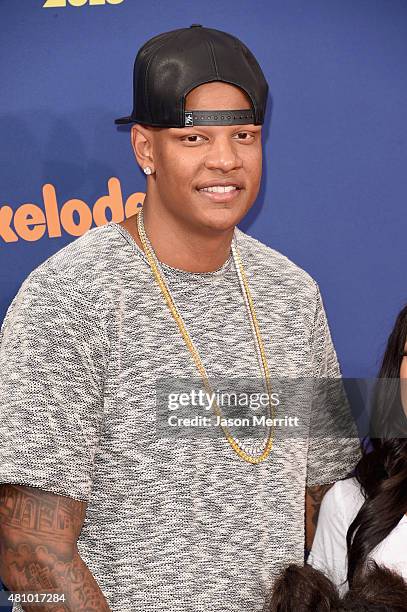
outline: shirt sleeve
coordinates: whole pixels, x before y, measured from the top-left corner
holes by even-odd
[[[317,297],[311,344],[313,380],[313,393],[311,411],[307,465],[307,486],[313,486],[327,484],[345,477],[353,470],[360,457],[360,443],[357,427],[350,408],[343,385],[340,369],[330,332],[322,299],[318,286],[316,285]]]
[[[103,385],[108,353],[108,338],[92,299],[82,294],[75,282],[40,266],[25,280],[9,308],[0,330],[0,482],[34,486],[55,493],[81,500],[90,499],[94,458],[98,448],[103,412]]]
[[[347,573],[347,554],[346,537],[348,526],[344,514],[342,506],[341,483],[337,482],[325,495],[321,504],[316,531],[311,551],[308,558],[307,563],[324,573],[339,589],[342,594],[347,590],[346,571]]]

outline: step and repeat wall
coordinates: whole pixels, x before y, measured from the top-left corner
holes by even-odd
[[[26,275],[53,253],[92,227],[134,214],[144,199],[145,180],[131,151],[129,127],[114,125],[114,118],[128,114],[132,107],[132,66],[138,46],[157,33],[197,23],[234,33],[253,50],[264,70],[273,100],[264,131],[264,176],[258,201],[239,227],[289,257],[315,277],[320,284],[343,371],[346,376],[373,376],[396,313],[407,300],[405,273],[407,224],[406,219],[407,83],[405,77],[407,49],[407,3],[402,0],[226,0],[219,2],[112,0],[0,0],[0,283],[0,321]]]
[[[113,119],[130,113],[132,105],[132,69],[136,51],[150,36],[196,23],[234,33],[254,51],[267,77],[274,106],[269,105],[264,135],[264,175],[258,201],[240,225],[242,230],[280,251],[309,272],[320,285],[344,376],[374,376],[396,314],[407,301],[406,272],[407,236],[406,208],[407,98],[406,64],[407,56],[407,3],[403,0],[208,0],[200,3],[188,0],[157,1],[123,0],[0,0],[0,322],[25,277],[40,263],[93,226],[133,215],[143,203],[145,180],[133,157],[128,126],[116,126]]]

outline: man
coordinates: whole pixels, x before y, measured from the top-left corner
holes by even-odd
[[[56,253],[29,275],[9,309],[2,328],[0,369],[3,434],[1,453],[1,576],[8,588],[23,591],[54,588],[65,595],[64,609],[124,612],[261,612],[273,579],[286,563],[303,562],[305,487],[318,500],[322,489],[348,473],[358,458],[358,441],[347,437],[278,438],[268,426],[265,441],[260,435],[236,437],[235,429],[219,425],[214,434],[176,435],[163,425],[166,415],[162,391],[166,383],[202,379],[209,390],[219,378],[264,380],[270,392],[270,377],[339,377],[339,369],[316,282],[283,256],[236,228],[256,200],[261,178],[262,156],[261,134],[268,87],[259,65],[245,45],[231,35],[196,25],[156,36],[141,48],[135,61],[133,114],[117,122],[134,123],[130,134],[137,162],[147,175],[146,197],[141,213],[124,221],[93,229]]]

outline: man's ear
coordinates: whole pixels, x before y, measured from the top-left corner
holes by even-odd
[[[154,171],[153,140],[154,135],[152,130],[145,126],[138,124],[134,124],[131,129],[131,141],[134,153],[138,163],[142,169],[148,166]]]

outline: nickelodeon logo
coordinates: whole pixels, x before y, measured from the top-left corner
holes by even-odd
[[[137,213],[144,201],[145,193],[139,192],[131,194],[123,205],[121,185],[118,178],[113,177],[108,180],[108,195],[104,195],[97,199],[92,208],[84,201],[79,199],[71,199],[65,202],[59,211],[55,187],[49,183],[45,184],[42,189],[44,209],[33,203],[24,203],[14,211],[9,205],[0,206],[0,238],[7,243],[16,242],[20,239],[31,242],[36,241],[43,237],[46,232],[49,238],[61,237],[63,231],[73,236],[80,236],[90,229],[93,222],[98,226],[106,224],[111,220],[106,217],[106,210],[110,211],[112,221],[118,222]]]
[[[68,5],[75,7],[81,7],[85,5],[94,6],[110,4],[111,5],[117,5],[123,2],[125,0],[45,0],[47,1],[43,4],[43,8],[64,8]]]

